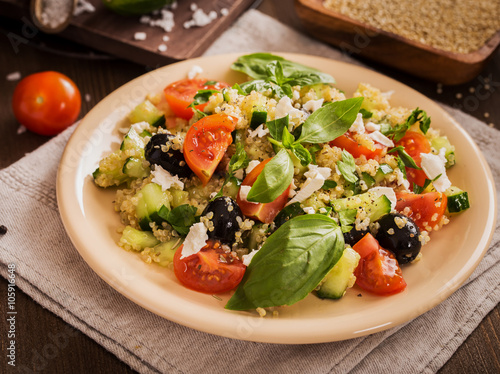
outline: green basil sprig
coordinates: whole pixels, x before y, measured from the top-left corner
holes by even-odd
[[[291,97],[292,93],[291,87],[298,85],[305,86],[322,83],[327,84],[331,84],[335,83],[333,77],[316,69],[301,64],[286,60],[282,57],[267,53],[255,53],[239,57],[232,65],[231,68],[236,71],[243,72],[255,80],[243,83],[241,86],[242,90],[249,94],[253,90],[261,92],[271,89],[274,95],[279,97],[286,96]]]
[[[307,296],[320,282],[337,262],[341,256],[344,249],[344,241],[341,229],[334,220],[324,215],[316,214],[309,214],[295,217],[286,222],[267,239],[262,247],[254,256],[250,264],[247,268],[243,279],[236,291],[224,308],[234,310],[247,310],[259,307],[269,307],[294,304]]]
[[[159,216],[168,222],[179,234],[184,236],[188,234],[190,228],[194,223],[198,222],[198,217],[196,216],[197,208],[188,204],[184,204],[170,210],[164,206],[159,210]]]
[[[411,126],[417,122],[420,122],[419,127],[422,133],[426,134],[430,126],[431,119],[423,109],[416,108],[408,117],[404,123],[397,125],[393,127],[389,126],[385,126],[381,128],[381,132],[388,137],[392,138],[396,142],[402,139]]]
[[[259,175],[248,193],[247,200],[253,202],[268,203],[273,201],[285,191],[291,183],[293,179],[294,169],[293,163],[288,153],[285,149],[281,149],[265,166]]]

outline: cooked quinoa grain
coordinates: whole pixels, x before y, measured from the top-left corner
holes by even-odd
[[[500,2],[488,0],[352,0],[326,0],[323,4],[327,8],[346,16],[372,26],[445,51],[460,53],[469,53],[477,50],[487,42],[500,28]]]

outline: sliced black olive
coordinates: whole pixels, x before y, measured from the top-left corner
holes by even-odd
[[[343,233],[344,239],[345,244],[349,244],[352,247],[368,233],[370,233],[368,229],[361,230],[357,230],[354,226],[349,232]]]
[[[243,222],[243,216],[240,208],[234,200],[226,196],[217,198],[209,203],[202,214],[204,216],[208,218],[213,224],[213,231],[209,227],[208,234],[208,238],[218,240],[225,244],[231,245],[235,240],[235,233],[241,229],[237,218],[240,217],[240,222]]]
[[[192,171],[187,164],[181,151],[172,148],[174,135],[165,133],[162,133],[153,135],[145,147],[145,158],[150,164],[159,165],[164,169],[172,174],[181,177],[188,177],[192,175]]]
[[[375,237],[381,246],[394,254],[399,264],[404,264],[410,262],[415,259],[420,252],[421,247],[421,243],[419,239],[420,231],[413,220],[399,213],[389,213],[376,222],[381,224]]]

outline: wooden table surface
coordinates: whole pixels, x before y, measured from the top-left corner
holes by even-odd
[[[22,35],[22,24],[0,16],[0,79],[2,83],[0,91],[0,168],[6,167],[46,142],[49,138],[28,132],[17,134],[18,125],[10,108],[11,97],[16,83],[4,80],[7,74],[18,70],[24,76],[37,71],[56,70],[68,75],[76,82],[84,97],[81,116],[88,112],[101,99],[126,82],[148,71],[147,67],[114,58],[65,41],[59,38],[40,34],[30,35],[19,43],[17,51],[8,35]],[[18,314],[16,358],[18,364],[37,372],[50,373],[134,373],[134,371],[90,338],[76,330],[65,344],[55,352],[46,353],[43,349],[50,337],[71,327],[63,320],[46,310],[18,289],[15,308],[23,312]],[[369,62],[364,62],[384,73],[407,84],[435,100],[458,108],[500,130],[500,51],[497,51],[492,60],[478,78],[464,85],[439,89],[437,85]],[[486,317],[439,372],[444,373],[500,373],[500,306],[497,305]],[[280,1],[264,0],[257,9],[299,30],[301,26],[293,10],[293,0]],[[2,316],[0,331],[2,350],[0,372],[7,368],[5,352],[6,348],[7,324]],[[0,277],[0,298],[3,311],[7,298],[7,281]],[[0,222],[2,213],[0,204]]]

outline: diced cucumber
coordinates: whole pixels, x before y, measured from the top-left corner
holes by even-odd
[[[250,128],[255,130],[256,128],[262,124],[266,123],[267,119],[267,111],[263,110],[254,110],[251,117],[250,124]]]
[[[381,163],[374,177],[376,183],[380,183],[385,177],[386,175],[391,174],[394,170],[392,167],[385,163]]]
[[[122,172],[123,166],[123,161],[121,155],[121,151],[117,151],[112,153],[107,156],[100,161],[99,166],[92,174],[94,179],[95,184],[101,187],[117,186],[128,180],[128,176]]]
[[[124,139],[121,144],[120,149],[121,151],[134,150],[138,151],[139,153],[140,154],[144,152],[145,141],[143,137],[138,134],[136,130],[132,127],[131,127],[125,136]]]
[[[173,258],[176,251],[182,243],[184,241],[180,238],[174,238],[166,242],[163,242],[157,245],[153,248],[153,252],[156,258],[155,263],[161,266],[166,266],[173,261]]]
[[[181,205],[190,203],[189,202],[189,193],[186,191],[181,190],[174,188],[173,188],[169,190],[172,196],[172,208],[175,208]]]
[[[136,208],[136,214],[138,218],[141,229],[147,231],[151,231],[150,222],[156,222],[159,226],[164,221],[159,214],[160,210],[163,207],[170,210],[169,195],[169,191],[163,191],[159,185],[155,183],[149,183],[143,187],[140,191],[138,191],[136,196],[140,196]]]
[[[151,125],[157,127],[162,126],[165,122],[165,118],[164,113],[148,100],[145,101],[136,106],[129,115],[129,119],[132,124],[145,121]]]
[[[431,139],[431,145],[435,150],[439,152],[442,148],[445,148],[445,157],[447,161],[445,165],[447,168],[453,166],[455,163],[455,156],[454,152],[455,148],[451,144],[446,136],[439,136]]]
[[[148,175],[150,171],[150,167],[144,167],[143,159],[132,157],[128,157],[125,162],[122,169],[122,173],[132,178],[144,178]]]
[[[362,172],[361,177],[361,178],[365,183],[368,188],[372,187],[376,182],[374,178],[369,174],[366,172]]]
[[[391,211],[391,201],[384,195],[377,197],[377,194],[373,192],[367,192],[365,193],[346,198],[338,199],[331,201],[331,205],[336,212],[349,209],[363,209],[372,222],[375,221]]]
[[[261,242],[259,242],[258,237],[262,235],[261,231],[263,225],[259,223],[260,224],[255,224],[250,231],[244,242],[245,246],[245,247],[249,249],[249,251],[256,250],[257,250]]]
[[[129,245],[133,250],[137,251],[141,251],[147,247],[154,247],[160,242],[151,232],[138,230],[130,226],[126,226],[124,230],[120,239],[120,245]]]
[[[470,206],[467,192],[462,190],[454,186],[452,186],[444,192],[447,197],[447,209],[449,213],[456,213],[461,212],[469,208]]]
[[[277,215],[274,220],[275,226],[276,224],[276,229],[292,218],[296,216],[304,214],[304,211],[301,206],[299,202],[296,202],[291,204],[284,207]]]
[[[354,275],[354,271],[358,265],[360,259],[360,255],[350,247],[346,247],[340,259],[334,266],[326,276],[322,282],[319,289],[315,292],[318,297],[325,299],[339,299],[345,294],[346,290],[354,285],[356,278]]]

